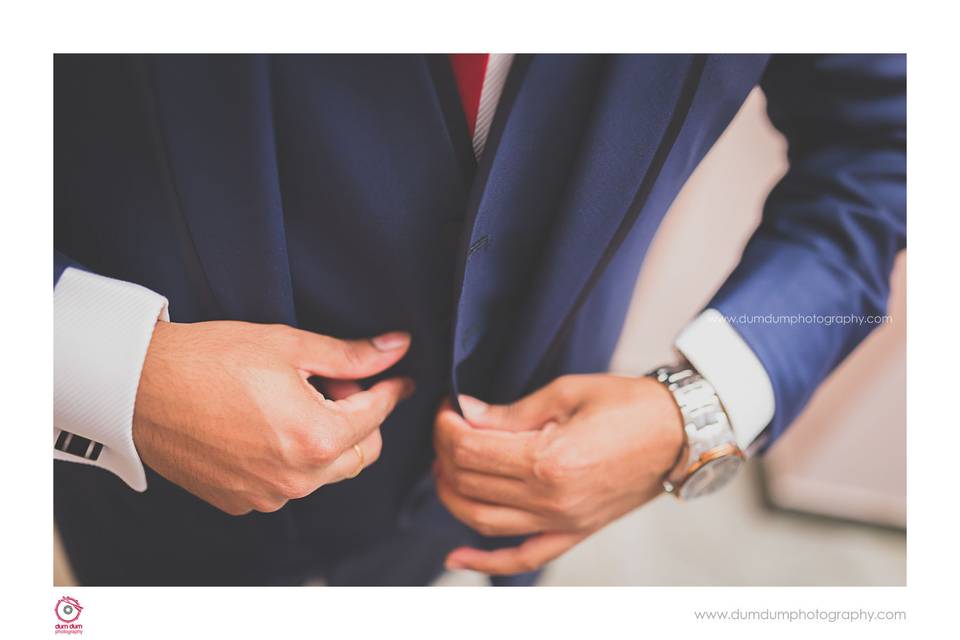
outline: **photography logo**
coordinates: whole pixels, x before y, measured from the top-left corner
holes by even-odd
[[[55,626],[55,633],[60,634],[83,634],[83,625],[77,621],[81,613],[83,608],[76,599],[68,596],[64,596],[56,603],[54,611],[59,622]]]

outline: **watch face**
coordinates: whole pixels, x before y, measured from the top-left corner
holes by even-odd
[[[741,457],[734,455],[722,456],[706,463],[694,472],[683,484],[679,493],[679,497],[686,499],[696,498],[714,492],[728,483],[733,477],[743,461]]]

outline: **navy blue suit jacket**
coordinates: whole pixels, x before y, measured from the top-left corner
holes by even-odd
[[[431,415],[440,397],[463,390],[494,401],[510,401],[565,373],[603,371],[608,365],[645,252],[673,198],[758,82],[766,92],[771,121],[788,139],[790,169],[768,198],[762,222],[728,281],[709,304],[725,314],[883,314],[894,257],[905,244],[905,57],[842,55],[767,56],[759,55],[517,56],[480,163],[475,162],[445,56],[58,56],[55,65],[55,281],[68,265],[144,285],[166,296],[176,322],[228,319],[284,323],[341,337],[361,337],[399,328],[413,332],[413,349],[396,371],[417,377],[419,392],[384,425],[384,458],[356,480],[328,488],[275,514],[228,519],[151,473],[149,491],[135,495],[106,473],[76,465],[57,465],[57,516],[70,549],[71,528],[87,544],[70,550],[87,582],[184,581],[175,551],[219,530],[239,542],[209,552],[228,563],[257,540],[285,539],[287,551],[251,558],[220,581],[263,581],[265,568],[303,564],[297,540],[323,539],[326,551],[314,551],[316,565],[336,575],[334,555],[353,553],[403,531],[429,536],[458,529],[432,496],[429,477]],[[869,325],[736,324],[773,381],[777,411],[768,431],[774,440],[791,423],[821,381],[867,335]],[[112,539],[99,552],[81,513],[96,513],[131,534],[162,528],[151,553],[158,558],[151,574],[101,566]],[[193,513],[199,524],[178,528],[151,518],[148,512],[173,513]],[[376,577],[372,574],[342,581],[414,581],[420,578]]]

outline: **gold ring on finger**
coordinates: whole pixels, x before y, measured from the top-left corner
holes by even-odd
[[[357,477],[364,468],[365,462],[365,457],[364,452],[362,448],[359,444],[354,444],[353,449],[356,453],[358,457],[358,465],[355,471],[349,478],[353,478]]]

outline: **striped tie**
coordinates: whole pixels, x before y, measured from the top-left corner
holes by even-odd
[[[449,54],[450,63],[455,77],[475,154],[479,158],[483,150],[489,131],[513,58],[513,54]]]

